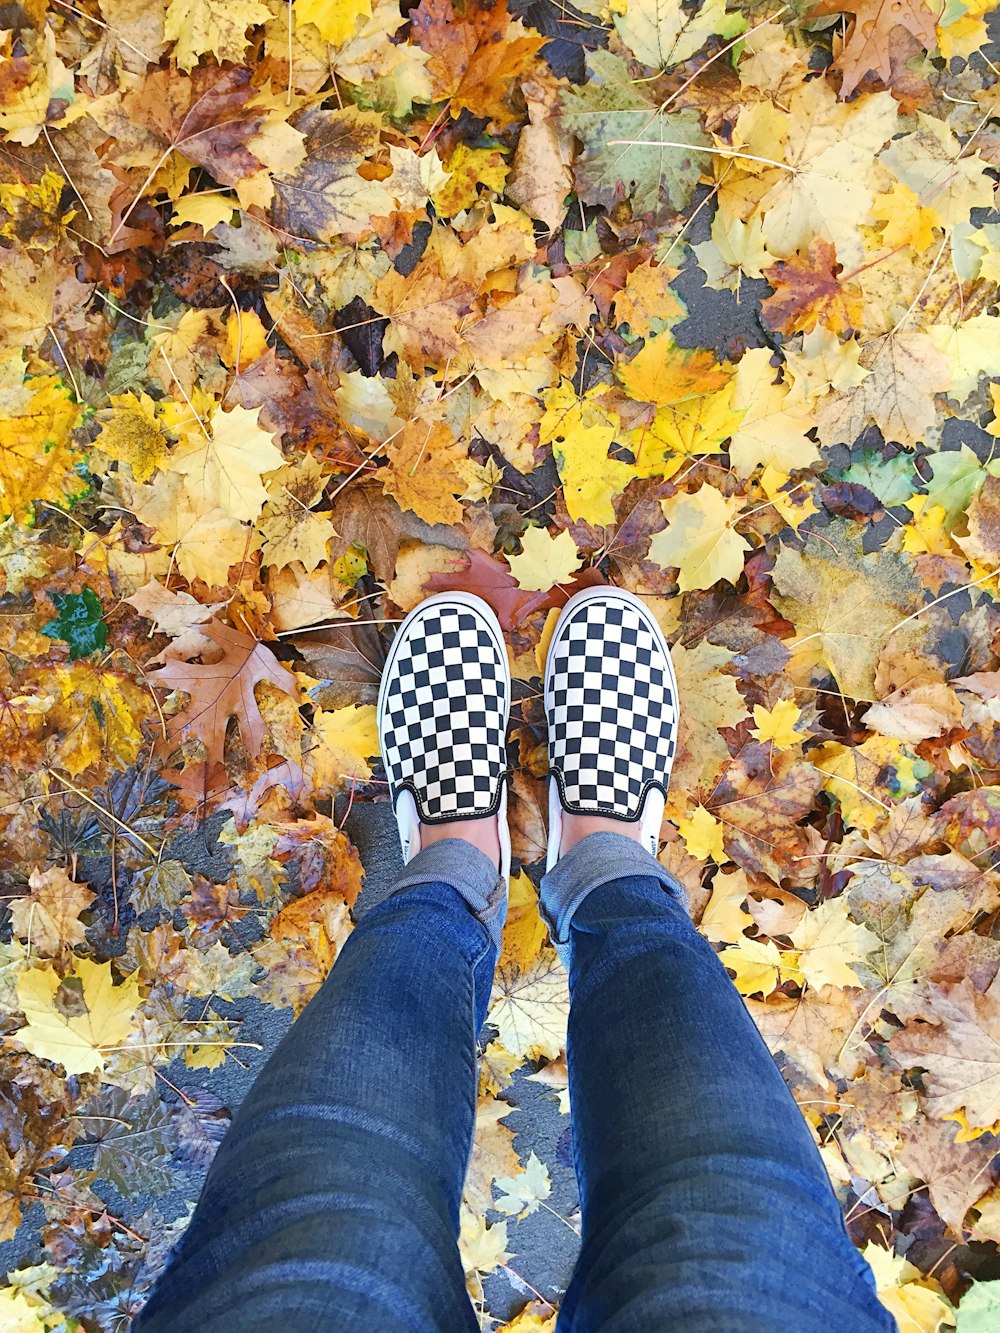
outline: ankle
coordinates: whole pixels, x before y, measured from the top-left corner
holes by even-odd
[[[628,822],[603,816],[572,814],[564,811],[562,818],[560,849],[559,855],[563,856],[582,839],[592,833],[601,832],[612,832],[628,837],[638,843],[640,836],[640,820]]]
[[[428,824],[420,823],[420,844],[421,848],[446,839],[459,839],[469,843],[482,852],[495,866],[500,864],[501,851],[497,819],[494,815],[473,819],[454,820],[442,823]]]

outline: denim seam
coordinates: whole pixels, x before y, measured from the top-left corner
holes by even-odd
[[[590,893],[595,889],[618,880],[638,875],[655,878],[668,893],[686,907],[688,903],[686,889],[643,847],[628,835],[603,830],[583,837],[541,880],[540,909],[556,945],[568,944],[572,919]]]
[[[506,883],[495,866],[483,852],[462,839],[443,839],[423,849],[405,866],[399,879],[395,881],[387,896],[392,897],[406,888],[433,883],[446,883],[463,899],[474,917],[483,925],[487,936],[484,949],[472,960],[473,966],[480,962],[489,948],[494,946],[499,954],[502,929],[506,915],[507,897]]]

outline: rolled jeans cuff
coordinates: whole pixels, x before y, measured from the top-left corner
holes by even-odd
[[[385,899],[411,886],[432,883],[445,883],[454,889],[465,901],[471,912],[485,927],[491,944],[498,953],[507,909],[507,886],[496,865],[481,851],[464,840],[452,838],[434,842],[420,851],[403,869],[386,894]]]
[[[589,834],[572,848],[541,880],[540,909],[556,945],[568,944],[572,918],[588,895],[595,889],[616,880],[638,876],[656,879],[667,893],[674,897],[686,908],[688,901],[686,890],[645,848],[627,835],[608,831]]]

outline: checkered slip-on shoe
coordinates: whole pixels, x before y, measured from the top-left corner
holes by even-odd
[[[420,849],[420,821],[428,824],[496,815],[501,848],[501,875],[509,879],[510,843],[506,816],[507,768],[505,737],[511,698],[510,668],[500,626],[490,607],[475,595],[455,592],[432,596],[408,614],[393,642],[382,677],[377,710],[380,745],[406,864]]]
[[[667,643],[655,620],[637,596],[611,586],[587,588],[570,599],[558,619],[549,648],[544,683],[544,705],[548,722],[550,775],[547,868],[551,870],[559,858],[563,813],[602,815],[627,822],[640,821],[640,841],[655,857],[675,748],[679,714],[676,681]]]

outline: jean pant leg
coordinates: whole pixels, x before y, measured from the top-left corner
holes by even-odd
[[[497,950],[491,921],[484,925],[470,904],[496,898],[497,871],[479,851],[462,843],[462,882],[437,880],[456,865],[453,843],[439,843],[414,858],[394,892],[366,914],[343,948],[330,975],[263,1068],[216,1156],[190,1226],[134,1327],[138,1333],[347,1333],[477,1329],[456,1245],[462,1184],[471,1148],[476,1106],[476,1035],[488,1002]]]
[[[694,930],[677,886],[653,858],[619,834],[597,834],[583,840],[543,882],[542,899],[550,920],[568,944],[570,963],[569,1081],[582,1214],[583,1248],[560,1315],[560,1333],[681,1329],[688,1333],[869,1333],[895,1326],[877,1299],[868,1265],[851,1243],[813,1138],[745,1007],[709,944]]]

